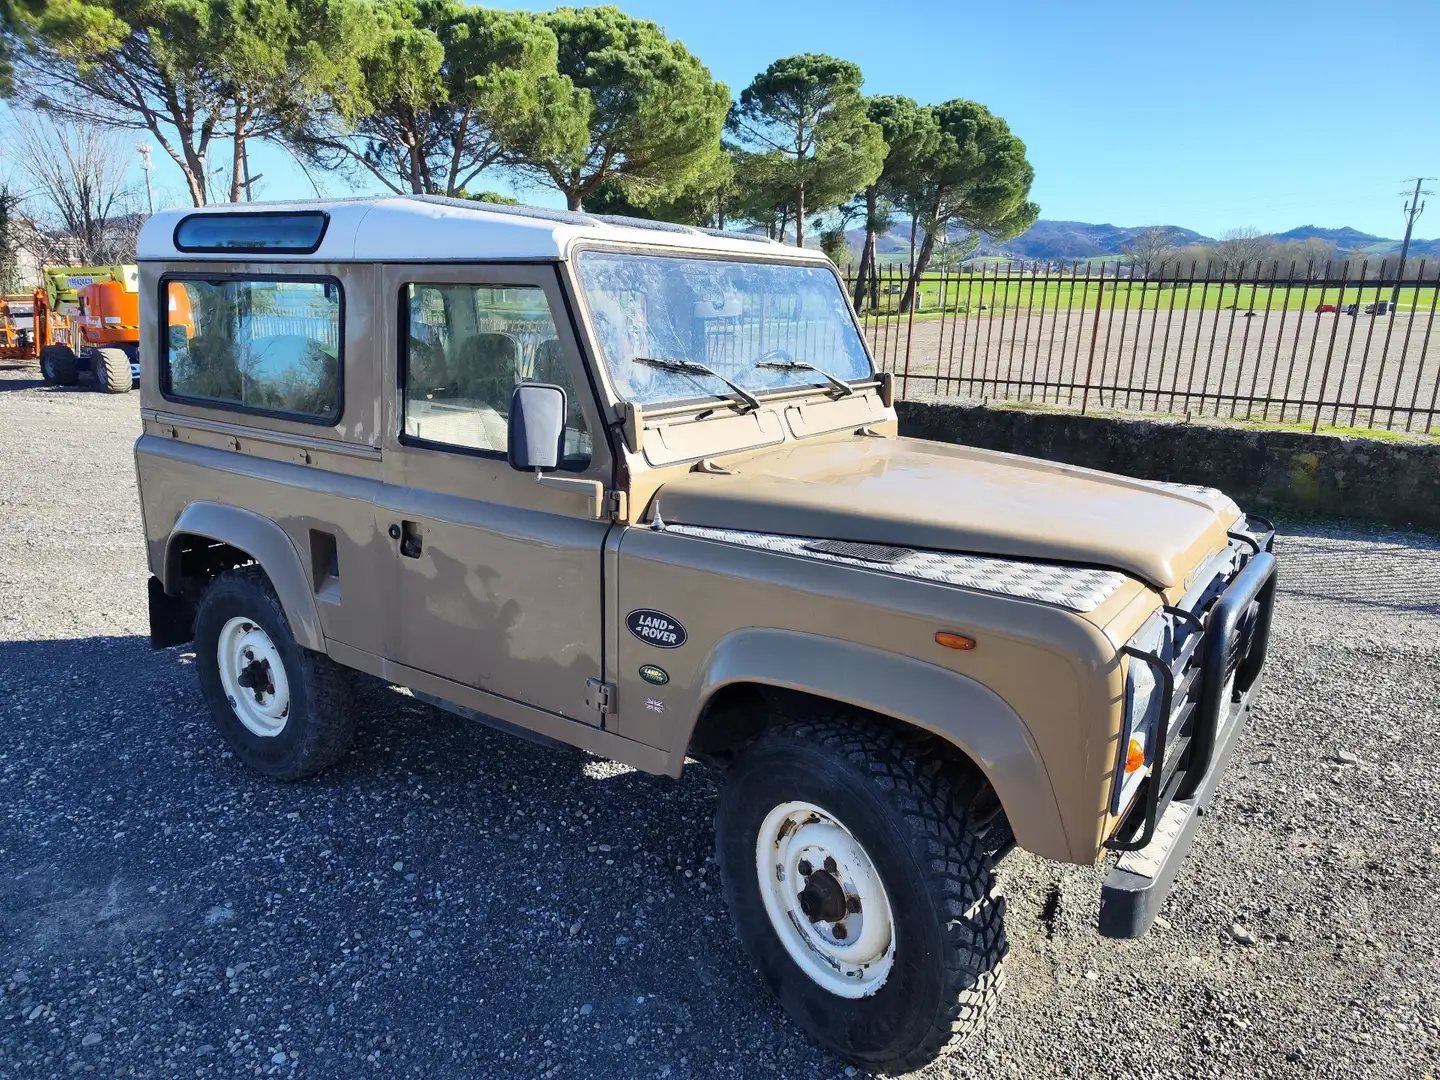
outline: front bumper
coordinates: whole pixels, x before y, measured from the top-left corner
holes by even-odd
[[[1144,935],[1160,909],[1239,736],[1261,684],[1275,598],[1276,562],[1273,553],[1274,528],[1264,521],[1264,530],[1233,533],[1236,540],[1253,548],[1240,569],[1204,613],[1169,611],[1187,632],[1170,657],[1127,648],[1131,663],[1148,663],[1162,686],[1162,716],[1169,720],[1158,730],[1152,770],[1110,846],[1124,852],[1102,887],[1098,930],[1104,937],[1133,938]]]

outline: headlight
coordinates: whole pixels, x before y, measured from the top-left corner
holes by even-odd
[[[1162,695],[1151,665],[1131,655],[1127,662],[1125,713],[1111,804],[1111,814],[1119,814],[1130,804],[1153,763],[1153,751]],[[1164,658],[1169,632],[1168,622],[1162,620],[1147,623],[1130,643],[1135,648]]]

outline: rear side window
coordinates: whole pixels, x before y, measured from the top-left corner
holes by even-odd
[[[162,284],[164,361],[161,381],[166,396],[252,412],[269,413],[317,423],[334,423],[341,414],[342,328],[343,301],[339,283],[332,280],[202,279],[169,279]]]

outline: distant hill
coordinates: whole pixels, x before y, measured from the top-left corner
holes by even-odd
[[[1142,231],[1142,227],[1126,227],[1070,221],[1055,221],[1041,219],[1021,236],[1005,242],[983,241],[977,255],[1013,255],[1019,258],[1045,260],[1069,260],[1105,257],[1122,254],[1124,247]],[[1165,226],[1173,231],[1177,243],[1183,244],[1212,242],[1210,238],[1191,230],[1176,226]]]
[[[1005,241],[996,241],[984,236],[974,254],[978,257],[994,257],[1046,261],[1070,261],[1109,258],[1123,254],[1124,248],[1145,227],[1040,219],[1021,236]],[[1348,227],[1334,229],[1305,225],[1274,235],[1280,241],[1303,241],[1314,237],[1335,244],[1338,251],[1346,255],[1383,257],[1399,255],[1401,240],[1376,236]],[[909,223],[898,223],[876,241],[881,256],[909,253]],[[1440,258],[1440,239],[1416,240],[1410,246],[1409,258]],[[1215,244],[1216,239],[1180,226],[1164,226],[1174,231],[1177,244]],[[854,229],[846,234],[853,250],[858,251],[864,239],[864,230]]]
[[[1334,243],[1339,248],[1351,250],[1378,244],[1386,245],[1393,244],[1398,248],[1399,242],[1364,233],[1349,227],[1330,229],[1310,225],[1306,225],[1284,232],[1275,234],[1277,239],[1287,241],[1295,240],[1300,241],[1315,238]]]
[[[908,223],[892,225],[890,230],[877,238],[877,251],[882,256],[905,252],[908,258],[909,246],[909,230]],[[846,232],[847,241],[857,253],[865,241],[865,229],[851,229]],[[807,245],[818,247],[819,239],[807,239]],[[920,241],[917,236],[917,246]]]
[[[1399,254],[1401,240],[1378,237],[1349,227],[1331,229],[1307,225],[1276,234],[1277,239],[1286,241],[1316,238],[1334,243],[1341,252],[1382,256]],[[1440,257],[1440,239],[1426,240],[1412,239],[1409,251],[1410,258],[1429,258]]]

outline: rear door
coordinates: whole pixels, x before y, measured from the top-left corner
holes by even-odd
[[[598,725],[602,716],[587,705],[587,680],[603,678],[602,549],[609,522],[594,519],[586,495],[537,484],[533,474],[512,470],[506,459],[509,400],[520,381],[559,383],[570,398],[565,460],[557,475],[596,479],[609,488],[612,462],[603,438],[595,398],[586,379],[553,265],[390,266],[385,272],[397,312],[393,347],[397,391],[387,438],[387,482],[376,501],[378,533],[391,544],[387,655],[399,663],[576,720]]]

